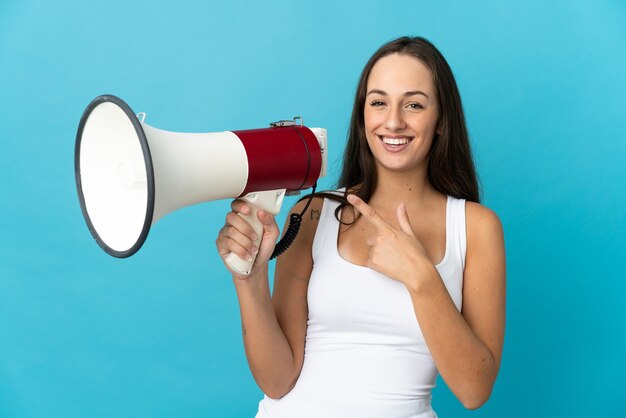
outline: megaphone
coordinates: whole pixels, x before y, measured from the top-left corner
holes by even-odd
[[[91,234],[102,249],[111,256],[123,258],[133,255],[142,247],[150,229],[160,218],[180,208],[203,202],[229,198],[241,198],[249,203],[253,213],[244,217],[257,233],[257,247],[262,236],[262,226],[255,215],[259,208],[275,215],[279,212],[285,195],[312,187],[326,173],[327,159],[327,129],[305,127],[299,117],[272,123],[269,128],[205,133],[176,133],[155,128],[144,123],[145,114],[135,114],[123,100],[113,95],[103,95],[94,99],[86,108],[79,123],[75,146],[75,172],[77,189],[82,212]],[[231,253],[226,260],[232,269],[242,274],[249,274],[253,261],[243,260]]]

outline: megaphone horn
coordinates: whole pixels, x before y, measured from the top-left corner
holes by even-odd
[[[327,141],[325,128],[306,128],[300,118],[272,123],[269,128],[205,133],[178,133],[158,129],[144,123],[145,113],[140,119],[122,99],[112,95],[103,95],[94,99],[86,108],[79,123],[75,148],[75,172],[77,189],[82,212],[91,234],[102,249],[114,257],[123,258],[133,255],[141,248],[152,225],[165,215],[177,209],[202,202],[239,197],[247,201],[253,209],[253,214],[244,217],[257,232],[258,244],[262,235],[262,226],[256,217],[256,210],[263,209],[275,215],[279,212],[285,193],[293,193],[312,187],[320,176],[325,175],[327,163]],[[231,254],[227,260],[230,267],[242,274],[249,274],[252,263]]]

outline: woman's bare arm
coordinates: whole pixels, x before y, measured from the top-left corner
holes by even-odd
[[[437,271],[433,269],[436,279],[424,281],[424,285],[410,291],[417,319],[440,374],[451,390],[467,409],[476,409],[486,402],[490,396],[499,369],[503,345],[505,318],[505,284],[506,278],[504,240],[502,226],[496,214],[478,203],[466,202],[467,248],[463,284],[463,307],[461,315],[454,305]]]
[[[311,246],[317,225],[317,218],[309,215],[320,211],[322,199],[314,199],[303,219],[299,234],[289,249],[277,259],[275,275],[273,296],[270,295],[267,267],[253,270],[253,274],[247,277],[232,275],[239,301],[244,345],[250,369],[258,385],[269,397],[278,398],[287,393],[294,385],[299,375],[303,362],[308,310],[306,298],[309,278],[312,268]],[[302,210],[306,202],[300,202],[291,210],[298,213]],[[269,256],[264,254],[260,262]],[[238,210],[242,206],[233,206]]]

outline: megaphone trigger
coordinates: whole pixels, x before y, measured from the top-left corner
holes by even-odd
[[[250,206],[251,212],[247,215],[239,214],[253,229],[257,237],[253,244],[259,248],[263,234],[263,226],[257,216],[258,210],[262,209],[275,216],[280,212],[285,195],[286,189],[257,192],[253,192],[241,198]],[[226,257],[226,262],[231,269],[242,275],[249,275],[255,260],[257,256],[253,256],[251,261],[241,259],[240,257],[233,253]]]

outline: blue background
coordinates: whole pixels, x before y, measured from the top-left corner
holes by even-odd
[[[264,127],[268,122],[302,114],[307,125],[328,128],[331,168],[321,187],[331,188],[337,178],[357,78],[368,57],[384,42],[405,34],[426,36],[440,48],[452,67],[462,93],[485,204],[499,214],[505,228],[508,263],[507,329],[502,366],[491,400],[478,411],[465,411],[440,379],[433,403],[440,417],[626,417],[626,328],[624,324],[626,193],[626,114],[626,4],[622,1],[427,2],[423,1],[209,2],[193,1],[0,1],[0,417],[253,417],[261,393],[250,376],[241,343],[238,307],[232,284],[215,251],[214,240],[229,205],[225,200],[187,208],[167,216],[153,228],[144,248],[134,257],[122,261],[105,255],[91,239],[79,210],[74,181],[73,154],[76,129],[85,106],[98,94],[109,93],[122,97],[137,112],[147,112],[147,124],[171,131],[203,132]]]

